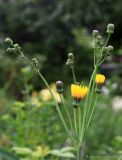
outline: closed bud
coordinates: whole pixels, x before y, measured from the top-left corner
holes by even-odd
[[[94,48],[101,48],[103,44],[102,40],[102,36],[98,35],[95,40]]]
[[[13,43],[12,39],[8,38],[6,38],[5,41],[7,43],[10,45],[13,45]]]
[[[56,84],[56,89],[59,94],[63,93],[63,82],[61,81],[57,81]]]
[[[108,57],[112,52],[113,50],[113,46],[109,45],[107,48],[107,53]]]
[[[12,52],[12,49],[11,48],[7,48],[6,52],[7,51],[8,52]]]
[[[18,43],[14,44],[15,49],[20,50],[22,48],[17,44]]]
[[[102,40],[102,36],[100,35],[99,34],[97,38],[99,42],[100,41]]]
[[[113,50],[113,46],[109,45],[107,48],[107,50],[110,54]]]
[[[11,48],[11,51],[15,53],[16,53],[16,49],[15,48]]]
[[[66,63],[66,65],[72,66],[74,62],[75,61],[73,61],[70,59],[68,59]]]
[[[37,68],[38,64],[38,60],[35,58],[34,59],[33,57],[32,62]]]
[[[107,31],[105,31],[109,34],[115,33],[114,32],[114,24],[108,24],[107,27]]]
[[[68,59],[73,60],[74,60],[74,54],[72,53],[68,53]]]
[[[101,92],[101,88],[96,87],[95,92],[98,94],[102,93]]]
[[[92,34],[94,38],[95,36],[95,38],[99,35],[99,31],[97,30],[93,30]]]

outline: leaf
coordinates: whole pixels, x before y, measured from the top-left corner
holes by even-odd
[[[53,155],[60,157],[73,158],[75,157],[73,153],[72,153],[67,150],[71,149],[69,146],[68,148],[64,148],[61,150],[52,150],[51,153]],[[62,150],[63,150],[63,151],[62,152]]]
[[[14,150],[17,154],[22,155],[31,155],[32,151],[31,149],[23,147],[19,148],[21,147],[13,147],[12,150]]]
[[[65,147],[61,149],[61,152],[73,151],[76,150],[72,147]]]
[[[7,151],[1,148],[0,149],[0,158],[4,158],[6,160],[19,160],[19,158],[11,153],[10,153]]]

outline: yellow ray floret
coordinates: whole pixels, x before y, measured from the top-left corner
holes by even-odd
[[[101,74],[97,74],[96,77],[95,82],[98,84],[103,84],[105,81],[105,76]]]
[[[80,100],[85,97],[88,91],[88,87],[75,84],[72,84],[71,87],[71,93],[73,98],[79,100]]]

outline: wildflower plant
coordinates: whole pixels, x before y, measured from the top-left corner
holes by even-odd
[[[94,43],[93,48],[93,69],[92,73],[90,77],[90,80],[88,85],[84,85],[83,83],[78,82],[76,77],[75,74],[75,67],[74,69],[75,61],[75,57],[73,53],[69,53],[68,56],[66,63],[71,69],[71,70],[73,77],[73,81],[71,85],[71,91],[72,101],[70,109],[71,107],[73,114],[73,118],[70,112],[68,107],[66,105],[65,100],[63,95],[64,91],[63,86],[63,82],[61,81],[57,81],[56,84],[57,93],[58,92],[62,103],[64,107],[65,114],[66,114],[69,121],[67,123],[66,121],[59,105],[47,81],[43,76],[40,71],[38,65],[38,61],[35,57],[31,60],[30,60],[25,56],[19,44],[14,44],[12,40],[9,38],[5,38],[5,42],[9,44],[10,46],[7,50],[8,52],[12,52],[19,56],[30,64],[35,70],[44,83],[48,89],[55,103],[57,111],[66,131],[70,139],[72,144],[76,151],[76,155],[75,159],[80,160],[82,159],[82,155],[83,145],[85,141],[86,136],[95,108],[97,101],[99,95],[100,97],[101,89],[105,81],[105,76],[99,73],[99,69],[101,65],[112,52],[114,48],[110,45],[108,45],[109,40],[114,31],[114,24],[108,24],[106,29],[107,37],[105,41],[104,43],[104,41],[100,34],[98,30],[93,30],[92,34]],[[85,98],[85,102],[84,107],[81,107],[81,101]]]

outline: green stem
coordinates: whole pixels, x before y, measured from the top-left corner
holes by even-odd
[[[20,55],[22,56],[22,58],[26,60],[31,66],[35,68],[37,73],[38,73],[39,76],[42,80],[48,89],[55,103],[56,107],[57,110],[60,118],[64,126],[64,127],[72,141],[75,146],[77,143],[73,137],[72,136],[66,124],[61,112],[57,102],[54,96],[50,87],[48,83],[41,73],[40,72],[38,68],[30,61],[23,55],[25,54]]]
[[[87,128],[88,128],[92,118],[96,104],[98,96],[96,95],[94,104],[92,108],[91,115],[90,113],[89,119],[87,124]]]
[[[77,160],[81,160],[81,147],[80,145],[77,149]]]
[[[83,136],[83,141],[85,138],[85,133],[86,133],[92,118],[94,110],[96,105],[97,99],[97,94],[96,96],[93,107],[92,108],[91,113],[89,117],[88,122],[86,125]]]
[[[96,51],[94,49],[94,66],[95,68],[96,60]]]
[[[105,40],[104,49],[106,47],[108,43],[111,36],[111,34],[108,34],[106,41]],[[105,60],[107,56],[106,54],[105,56],[101,61],[101,59],[100,57],[99,64],[100,66]],[[101,54],[102,54],[102,53],[101,52]]]
[[[79,124],[79,138],[81,134],[81,125],[82,117],[81,119],[82,111],[81,113],[81,108],[80,106],[78,112]]]
[[[62,94],[59,94],[60,98],[65,110],[68,117],[71,128],[73,131],[73,127],[71,117],[68,110],[66,105],[65,104],[64,99]]]
[[[99,61],[99,66],[104,62],[107,56],[106,54],[105,56],[101,61],[100,63]]]
[[[89,113],[90,115],[92,101],[94,96],[95,88],[95,79],[94,77],[93,82],[91,90],[89,102],[87,111],[86,116],[86,122],[87,124],[87,120],[89,117]],[[96,75],[96,72],[95,73]]]
[[[73,77],[74,83],[76,83],[76,78],[74,68],[74,66],[71,66],[72,73]]]
[[[85,106],[83,116],[82,130],[81,133],[82,133],[80,137],[80,140],[82,144],[83,134],[85,126],[86,117],[88,104],[90,94],[92,82],[97,70],[97,67],[95,67],[93,72],[89,83],[89,88],[88,86],[89,89],[88,94],[86,98]]]
[[[77,108],[74,108],[74,122],[75,130],[78,140],[79,138],[78,137],[78,133],[77,120]]]
[[[104,45],[104,47],[106,47],[108,43],[111,36],[111,34],[108,34],[106,41]]]

